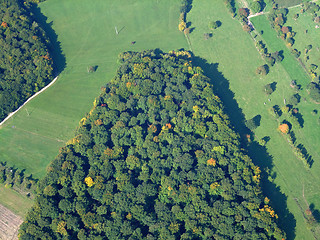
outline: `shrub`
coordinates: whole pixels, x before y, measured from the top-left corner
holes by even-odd
[[[219,22],[220,23],[219,21],[211,21],[208,26],[210,30],[213,30],[219,27],[220,26]]]
[[[272,84],[271,83],[264,86],[264,92],[268,95],[272,94],[274,91],[273,87],[272,89]]]
[[[312,81],[309,85],[308,83],[307,89],[310,95],[310,96],[315,102],[320,103],[320,88],[318,84],[313,82]]]
[[[301,52],[296,49],[292,49],[291,52],[294,56],[294,57],[298,58],[300,56]]]
[[[296,105],[300,102],[301,96],[299,94],[295,94],[291,96],[288,100],[288,104],[295,106]]]
[[[257,13],[261,11],[262,9],[262,7],[260,1],[257,1],[253,2],[250,6],[250,7],[253,13]]]
[[[288,124],[284,123],[282,124],[280,124],[278,128],[279,131],[285,134],[289,133],[289,129],[290,131]]]
[[[179,24],[178,29],[179,27],[179,31],[183,32],[186,27],[186,23],[183,21],[182,20]]]
[[[258,127],[259,126],[260,126],[261,117],[262,116],[258,115],[252,118],[253,119],[246,120],[245,125],[246,123],[246,127],[252,131]]]
[[[267,65],[265,64],[266,65],[259,66],[256,70],[256,74],[261,75],[267,75],[269,71],[269,69]]]
[[[244,24],[243,27],[242,27],[245,32],[251,32],[252,29],[248,24]]]
[[[243,17],[247,18],[249,15],[249,10],[246,8],[240,8],[238,11],[240,16]]]

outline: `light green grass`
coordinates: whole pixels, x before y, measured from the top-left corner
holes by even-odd
[[[286,99],[294,93],[289,84],[292,78],[307,84],[308,78],[303,72],[290,65],[296,60],[290,59],[285,51],[287,59],[281,64],[276,64],[268,75],[260,78],[255,73],[256,68],[264,62],[255,47],[250,35],[244,32],[239,22],[231,17],[224,6],[223,1],[203,1],[199,2],[195,1],[192,10],[188,15],[188,19],[196,29],[190,36],[195,55],[205,58],[211,64],[218,63],[218,69],[223,75],[213,81],[220,96],[226,105],[226,109],[237,128],[241,128],[238,104],[247,119],[251,118],[259,114],[261,115],[261,126],[255,130],[255,138],[259,139],[265,136],[269,136],[270,140],[267,144],[268,157],[263,151],[256,151],[252,154],[254,162],[261,166],[268,166],[275,176],[274,183],[263,183],[263,190],[271,199],[274,207],[279,214],[281,226],[288,232],[288,239],[314,239],[307,227],[301,211],[294,199],[297,198],[303,209],[307,207],[302,197],[302,187],[305,186],[305,194],[309,204],[313,202],[318,210],[320,205],[318,188],[320,181],[318,174],[319,170],[319,158],[314,156],[315,162],[311,171],[305,169],[301,161],[297,159],[283,136],[277,132],[278,123],[268,112],[268,108],[276,104],[282,107],[284,97]],[[306,127],[299,131],[306,136],[301,141],[310,152],[315,146],[319,146],[320,138],[315,138],[309,142],[304,141],[313,135]],[[222,21],[222,26],[213,32],[213,38],[205,41],[202,34],[209,32],[208,23],[213,18]],[[269,97],[263,94],[262,89],[264,85],[273,82],[277,82],[277,90]],[[315,121],[306,117],[308,110],[303,111],[305,125],[316,126]],[[271,50],[284,50],[284,43],[270,43]],[[300,107],[306,110],[310,103],[302,102]],[[236,102],[231,98],[232,94],[226,88],[228,84],[234,95]],[[298,130],[294,129],[295,133],[300,134]],[[284,210],[287,206],[289,213]],[[267,37],[268,33],[262,36]]]
[[[303,62],[307,68],[312,64],[316,64],[316,65],[320,66],[320,44],[319,40],[320,36],[320,29],[315,26],[320,24],[314,22],[312,14],[306,12],[301,14],[301,6],[296,8],[290,9],[289,13],[288,13],[286,25],[292,27],[292,30],[297,33],[294,38],[295,40],[294,48],[298,49],[301,53],[300,57]],[[314,47],[306,54],[305,52],[306,46],[310,44]],[[297,13],[299,14],[299,18],[295,21],[293,17]],[[319,67],[316,72],[319,76],[320,72]],[[309,60],[304,59],[307,56],[309,56]],[[318,0],[318,4],[320,3]],[[306,32],[307,29],[307,34]]]
[[[48,23],[52,22],[52,26],[57,35],[66,58],[66,67],[55,84],[29,103],[0,129],[0,160],[22,169],[26,169],[26,173],[31,173],[36,177],[44,176],[46,167],[49,163],[58,153],[59,148],[72,137],[80,119],[90,110],[93,100],[100,94],[100,87],[110,80],[114,75],[117,68],[117,57],[119,53],[127,50],[136,51],[158,48],[166,51],[184,48],[188,46],[183,34],[178,31],[179,7],[181,1],[161,0],[119,0],[115,1],[109,0],[49,0],[40,4],[41,11],[47,18]],[[95,64],[99,67],[95,73],[87,74],[87,67]],[[115,25],[120,31],[119,35],[115,35]],[[133,40],[136,44],[130,45]]]
[[[4,206],[9,209],[16,214],[22,217],[24,217],[29,209],[30,209],[34,201],[30,199],[25,196],[23,196],[20,194],[9,188],[4,187],[1,183],[0,188],[0,204]]]
[[[290,7],[298,5],[304,2],[307,2],[312,0],[276,0],[275,2],[277,3],[279,7]]]

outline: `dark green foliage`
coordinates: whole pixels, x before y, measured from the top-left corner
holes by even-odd
[[[246,120],[246,127],[252,131],[258,127],[259,126],[260,126],[261,117],[262,116],[258,115],[252,118],[253,119]]]
[[[52,61],[47,46],[48,41],[43,31],[35,20],[30,16],[30,12],[23,7],[18,0],[13,0],[9,1],[1,0],[0,3],[0,88],[0,120],[4,118],[11,112],[20,106],[25,100],[45,86],[52,78]]]
[[[101,95],[95,100],[93,108],[87,116],[81,120],[75,138],[68,143],[49,167],[47,175],[40,183],[40,193],[20,230],[21,239],[36,238],[46,233],[53,239],[282,239],[284,235],[275,223],[276,214],[264,201],[259,185],[260,171],[240,148],[239,136],[233,131],[219,98],[213,94],[213,88],[208,78],[203,75],[201,69],[192,65],[189,52],[172,52],[167,54],[156,51],[147,51],[140,53],[127,52],[120,55],[120,66],[114,79],[104,87]]]
[[[28,194],[29,197],[30,193],[32,196],[35,192],[37,185],[38,180],[33,178],[32,176],[26,176],[23,171],[22,171],[18,169],[6,166],[6,164],[2,162],[0,162],[0,183],[2,183],[12,187],[16,190],[22,193]]]

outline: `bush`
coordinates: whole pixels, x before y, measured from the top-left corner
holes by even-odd
[[[253,119],[246,120],[245,125],[246,123],[246,127],[252,131],[258,127],[259,126],[260,126],[261,117],[262,116],[258,115],[252,118]]]
[[[252,30],[252,29],[248,24],[244,24],[243,27],[242,27],[245,32],[251,32]]]
[[[301,96],[299,94],[295,94],[291,96],[288,100],[288,104],[295,106],[296,105],[300,102]]]
[[[309,84],[308,83],[307,89],[310,95],[310,96],[315,102],[320,103],[320,89],[319,84],[313,82]]]
[[[301,52],[296,49],[292,49],[291,52],[294,56],[296,58],[298,58],[301,54]]]
[[[210,33],[204,33],[204,35],[203,35],[205,40],[207,40],[212,37],[212,34]]]
[[[272,83],[268,84],[264,86],[264,91],[267,95],[271,95],[274,91],[273,86],[272,88]]]
[[[208,26],[210,30],[213,30],[219,27],[221,24],[219,21],[211,21]]]
[[[253,13],[257,13],[261,11],[262,9],[262,7],[260,1],[257,1],[253,2],[250,6],[251,10]]]
[[[256,74],[261,75],[267,75],[269,71],[269,67],[265,64],[266,65],[259,66],[256,70]]]
[[[278,128],[279,131],[285,134],[289,133],[289,129],[290,131],[288,124],[284,123],[282,124],[280,124]]]

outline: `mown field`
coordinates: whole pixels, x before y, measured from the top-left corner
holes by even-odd
[[[316,64],[318,67],[320,64],[320,60],[319,56],[320,52],[320,44],[319,40],[320,36],[320,28],[315,27],[320,24],[313,21],[314,17],[312,14],[307,12],[301,13],[301,6],[296,8],[290,9],[287,17],[287,21],[286,25],[290,26],[296,34],[294,38],[295,42],[293,47],[301,52],[300,58],[305,65],[309,69],[311,64]],[[305,51],[308,45],[310,45],[313,47],[306,53]],[[295,14],[299,14],[299,17],[297,19],[293,19]],[[319,76],[320,71],[319,67],[316,71]],[[316,3],[320,4],[320,0]],[[309,59],[306,58],[309,57]]]
[[[94,98],[99,95],[100,87],[114,76],[117,66],[117,57],[120,52],[129,50],[138,51],[144,49],[159,48],[165,51],[181,48],[187,48],[187,44],[183,35],[176,29],[179,16],[179,1],[173,2],[169,0],[119,1],[105,1],[73,0],[69,1],[55,0],[49,0],[39,5],[41,13],[47,17],[47,21],[55,31],[66,59],[66,66],[56,83],[45,92],[33,100],[9,121],[5,125],[0,131],[0,156],[1,160],[22,169],[26,169],[26,173],[31,173],[36,177],[44,176],[46,167],[51,160],[57,155],[59,148],[72,137],[79,121],[91,107]],[[97,66],[97,71],[91,74],[87,73],[88,66]],[[120,33],[116,35],[115,26]],[[132,45],[133,41],[137,42]]]
[[[254,143],[250,144],[249,151],[255,163],[270,172],[269,179],[273,182],[263,181],[263,191],[271,198],[274,207],[279,214],[279,220],[282,226],[286,231],[289,239],[313,239],[313,235],[308,229],[302,213],[307,207],[302,195],[303,185],[305,194],[309,204],[313,203],[317,210],[320,206],[318,185],[320,180],[318,176],[319,166],[319,159],[316,153],[316,147],[320,143],[319,135],[308,130],[317,128],[316,119],[309,117],[311,111],[315,106],[308,101],[300,103],[299,108],[304,109],[303,116],[306,125],[303,129],[295,131],[299,139],[314,156],[315,162],[310,171],[306,169],[293,153],[291,148],[282,135],[277,131],[278,123],[268,112],[268,108],[276,104],[282,106],[285,98],[289,97],[294,93],[289,85],[292,78],[297,79],[302,82],[305,87],[309,78],[304,72],[291,65],[295,60],[288,57],[280,64],[275,65],[267,76],[260,77],[255,74],[256,68],[264,62],[255,47],[250,35],[244,32],[239,22],[231,18],[222,1],[214,4],[210,1],[200,2],[194,2],[192,10],[188,15],[188,19],[195,28],[190,37],[193,48],[195,54],[207,60],[199,60],[200,64],[205,67],[206,73],[215,79],[213,81],[216,86],[218,95],[223,99],[232,122],[242,134],[246,133],[243,122],[257,115],[261,116],[260,126],[255,131],[255,138],[258,140],[266,136],[271,137],[266,149]],[[208,23],[212,20],[218,20],[222,22],[221,27],[213,31],[213,37],[208,40],[204,39],[203,34],[209,32]],[[264,84],[276,82],[276,91],[269,97],[264,94],[262,90]],[[285,44],[276,40],[270,44],[271,50],[284,50]],[[263,37],[269,37],[269,33],[264,32]],[[268,47],[270,41],[266,39]],[[217,71],[221,73],[217,77]]]

